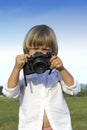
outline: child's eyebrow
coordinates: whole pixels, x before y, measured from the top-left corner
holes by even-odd
[[[42,50],[50,50],[50,48],[42,48]]]

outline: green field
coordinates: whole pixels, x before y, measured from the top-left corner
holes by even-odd
[[[66,99],[70,110],[72,121],[73,130],[87,130],[87,92],[85,91],[86,92],[82,92],[78,95],[73,97],[65,95],[65,97]],[[15,99],[8,99],[5,97],[0,97],[0,130],[17,130],[18,120],[18,114],[19,104],[19,100],[18,98],[14,100]]]
[[[17,130],[18,118],[18,111],[19,107],[18,109],[19,103],[18,99],[12,100],[14,99],[8,99],[5,97],[0,97],[0,130]]]

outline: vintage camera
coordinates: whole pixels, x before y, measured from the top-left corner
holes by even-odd
[[[50,58],[51,58],[53,54],[50,52],[45,53],[47,54],[43,54],[40,52],[36,52],[34,55],[28,58],[28,62],[23,66],[24,78],[26,74],[27,75],[31,74],[36,73],[40,74],[45,72],[46,70],[50,70],[49,73],[50,74],[51,73],[50,66]],[[26,79],[25,80],[26,82]]]

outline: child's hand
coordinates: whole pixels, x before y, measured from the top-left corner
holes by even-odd
[[[56,68],[55,69],[59,70],[59,71],[63,69],[63,63],[59,57],[54,55],[54,57],[53,55],[51,59],[50,60],[51,64],[50,68],[52,69]]]
[[[21,54],[16,56],[16,60],[15,67],[17,67],[20,71],[24,65],[24,64],[28,62],[27,58],[29,57],[28,54]]]

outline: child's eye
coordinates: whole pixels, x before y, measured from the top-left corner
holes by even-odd
[[[43,51],[50,51],[50,49],[48,49],[44,48]]]

